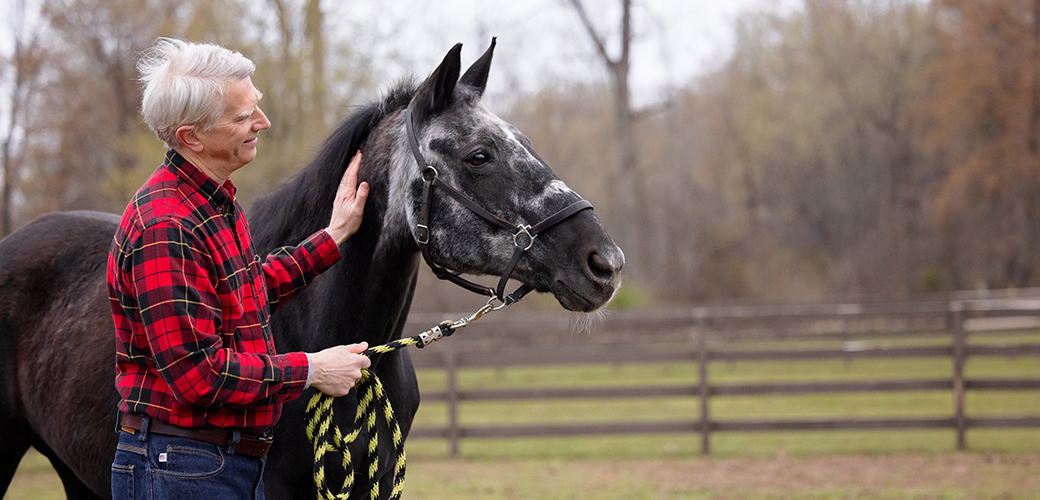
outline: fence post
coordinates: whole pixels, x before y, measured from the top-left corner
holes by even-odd
[[[458,415],[458,390],[456,372],[456,360],[454,344],[449,342],[444,351],[444,362],[446,371],[447,379],[448,434],[449,448],[449,456],[452,458],[457,458],[459,454],[459,438]]]
[[[702,454],[707,455],[711,454],[710,439],[711,428],[710,421],[710,391],[708,375],[709,361],[707,339],[707,321],[703,316],[699,316],[697,322],[700,327],[698,330],[698,358],[699,380],[700,414],[700,429]]]
[[[949,304],[950,327],[952,335],[953,377],[954,423],[956,434],[956,442],[957,450],[962,451],[966,449],[966,437],[967,425],[964,408],[965,404],[965,392],[964,369],[966,354],[966,332],[964,328],[965,305],[963,301],[954,301]]]

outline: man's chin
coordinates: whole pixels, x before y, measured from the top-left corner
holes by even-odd
[[[249,163],[255,159],[257,151],[255,147],[250,148],[244,148],[241,153],[240,158],[241,162],[243,166]]]

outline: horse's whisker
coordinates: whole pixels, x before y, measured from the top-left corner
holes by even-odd
[[[607,307],[603,307],[592,312],[586,313],[573,313],[571,317],[571,325],[573,334],[580,334],[591,335],[594,331],[596,326],[604,321],[611,311]]]

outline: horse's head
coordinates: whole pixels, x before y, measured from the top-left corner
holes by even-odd
[[[563,308],[588,313],[608,303],[620,286],[620,270],[624,263],[623,253],[607,234],[597,216],[582,201],[581,197],[563,183],[533,149],[529,140],[516,128],[482,107],[480,100],[486,84],[495,42],[459,79],[461,44],[455,46],[428,79],[419,86],[403,119],[411,120],[414,154],[404,154],[410,167],[401,169],[399,192],[408,197],[407,216],[412,235],[435,264],[461,273],[500,275],[505,273],[534,290],[553,293]],[[524,233],[524,226],[534,226],[531,239]],[[451,195],[452,187],[462,196]]]

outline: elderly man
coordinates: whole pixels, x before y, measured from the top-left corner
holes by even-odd
[[[360,154],[352,160],[339,187],[329,226],[296,246],[278,249],[263,262],[253,254],[249,230],[229,176],[255,158],[259,132],[271,126],[258,104],[261,96],[250,80],[256,66],[240,54],[217,46],[161,38],[143,57],[138,66],[144,86],[142,113],[147,124],[169,148],[164,161],[135,195],[124,212],[108,260],[108,285],[116,332],[116,387],[120,395],[119,442],[112,470],[113,498],[263,498],[262,474],[272,437],[267,433],[278,420],[283,402],[299,397],[308,386],[337,397],[350,391],[370,361],[359,354],[367,345],[339,346],[316,353],[275,353],[268,315],[340,258],[338,247],[359,228],[369,185],[357,182]]]

